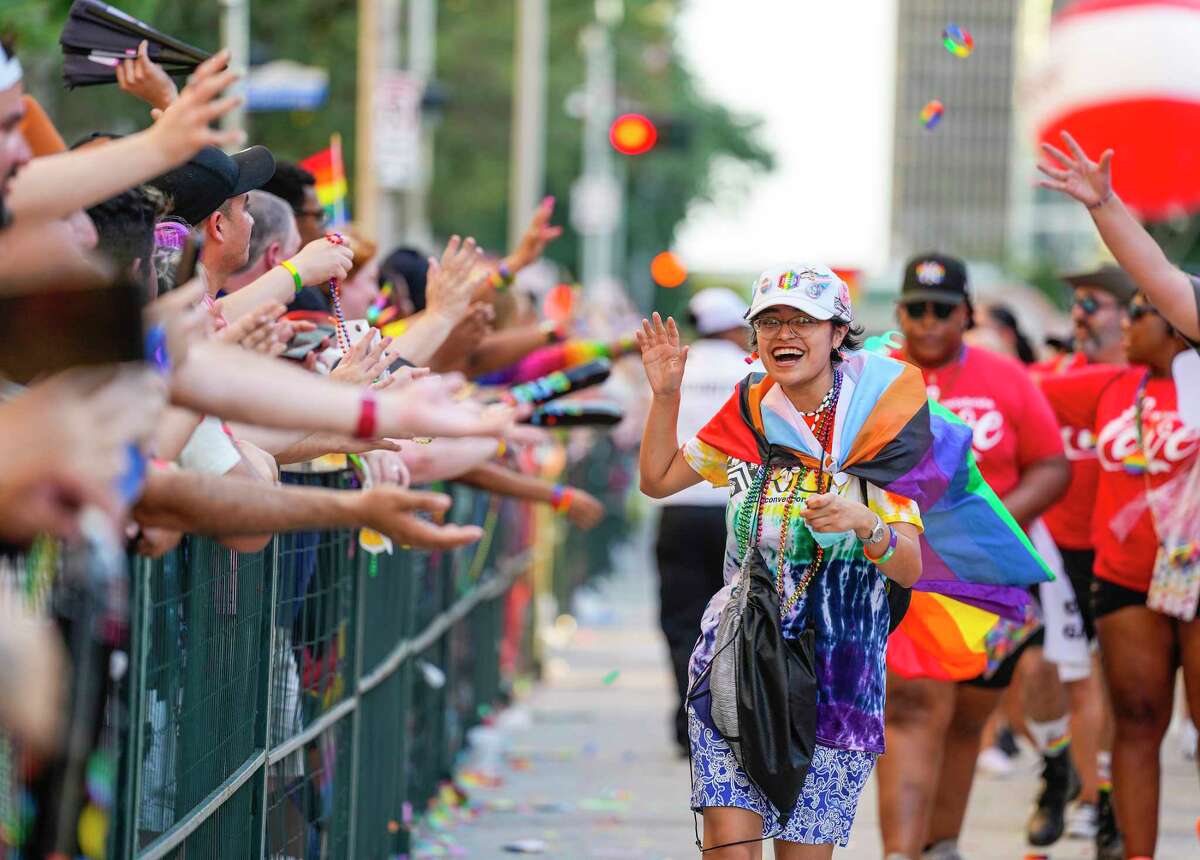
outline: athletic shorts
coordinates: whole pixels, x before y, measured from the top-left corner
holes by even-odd
[[[1064,568],[1075,595],[1078,608],[1089,644],[1094,643],[1096,638],[1095,627],[1095,616],[1093,612],[1091,599],[1095,553],[1092,549],[1083,550],[1059,548]]]
[[[1044,628],[1040,628],[1030,636],[1011,654],[1000,664],[992,675],[987,677],[983,675],[964,681],[958,682],[964,685],[985,689],[1002,690],[1010,686],[1018,663],[1025,650],[1032,646],[1043,646],[1045,639],[1045,633]]]
[[[1091,600],[1093,616],[1098,620],[1121,609],[1132,606],[1145,606],[1147,599],[1147,592],[1134,590],[1097,577],[1093,579],[1091,590]]]

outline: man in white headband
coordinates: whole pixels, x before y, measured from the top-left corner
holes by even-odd
[[[19,62],[4,45],[0,43],[0,229],[6,226],[10,219],[8,210],[4,203],[11,181],[17,170],[30,160],[31,152],[19,127],[24,114],[24,106],[22,102],[22,70]]]

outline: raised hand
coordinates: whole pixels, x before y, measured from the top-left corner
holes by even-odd
[[[553,213],[555,202],[554,197],[549,196],[544,199],[535,212],[529,226],[517,246],[511,253],[507,259],[510,270],[513,274],[540,259],[548,243],[561,235],[563,231],[562,227],[550,225],[549,221]]]
[[[290,260],[300,275],[302,283],[306,286],[320,285],[332,280],[344,280],[353,265],[353,253],[348,245],[338,244],[323,237],[309,243]]]
[[[1090,209],[1103,205],[1113,195],[1111,173],[1113,150],[1109,149],[1102,153],[1098,162],[1092,161],[1068,132],[1062,131],[1062,138],[1074,156],[1069,156],[1058,148],[1048,143],[1041,143],[1041,150],[1061,167],[1039,163],[1038,168],[1045,176],[1038,181],[1040,186],[1069,195]]]
[[[189,79],[188,84],[175,100],[164,110],[152,112],[157,121],[149,131],[155,138],[157,147],[167,154],[173,163],[182,163],[206,145],[221,147],[240,143],[245,135],[235,130],[222,131],[211,127],[213,123],[242,103],[242,98],[237,96],[220,97],[222,92],[240,77],[228,68],[229,50],[222,50],[199,65]]]
[[[457,322],[467,313],[472,297],[488,276],[486,268],[481,265],[483,251],[476,246],[474,238],[470,237],[463,241],[456,235],[450,238],[440,260],[430,257],[426,291],[427,310],[431,313],[437,313]]]
[[[641,351],[643,366],[652,390],[656,396],[665,397],[677,395],[681,387],[688,350],[688,346],[681,346],[678,330],[673,318],[669,317],[665,326],[659,314],[655,312],[651,321],[643,319],[642,329],[634,334]]]
[[[329,374],[330,378],[342,382],[357,385],[372,383],[386,370],[393,359],[386,350],[394,340],[390,337],[380,337],[376,343],[369,331],[353,345],[350,351]]]
[[[116,68],[116,77],[120,89],[142,100],[154,108],[162,110],[168,107],[178,96],[178,87],[162,67],[151,60],[148,54],[148,42],[144,40],[139,45],[136,58],[123,60]]]

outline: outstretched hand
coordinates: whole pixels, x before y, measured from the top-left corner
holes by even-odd
[[[143,39],[138,48],[136,57],[121,61],[116,68],[116,77],[120,89],[142,100],[152,107],[164,111],[178,96],[178,87],[161,66],[150,59],[148,53],[148,42]]]
[[[655,312],[651,321],[643,319],[642,330],[636,332],[635,336],[642,355],[643,366],[654,396],[665,397],[676,395],[681,388],[688,350],[688,346],[681,346],[678,329],[673,318],[669,316],[665,326],[659,314]]]
[[[439,261],[430,256],[426,290],[427,310],[432,313],[438,313],[457,322],[466,315],[473,295],[486,279],[489,274],[481,264],[483,251],[477,247],[473,236],[462,240],[456,235],[450,238]]]
[[[484,534],[479,526],[439,525],[416,516],[413,512],[422,511],[437,515],[444,514],[450,507],[450,498],[443,494],[408,490],[392,485],[381,485],[361,492],[361,509],[364,515],[364,525],[386,535],[400,545],[432,550],[451,549],[477,542]]]
[[[157,145],[176,164],[184,162],[205,146],[223,147],[240,143],[245,135],[238,130],[221,130],[212,128],[211,124],[240,105],[244,99],[238,96],[221,96],[223,91],[238,80],[239,75],[228,68],[229,52],[226,48],[199,65],[189,79],[187,86],[166,109],[151,111],[157,122],[149,131],[155,136]]]
[[[1111,148],[1102,153],[1098,162],[1092,161],[1070,134],[1063,130],[1062,138],[1073,155],[1069,156],[1060,149],[1049,143],[1041,143],[1041,150],[1061,167],[1039,163],[1038,168],[1044,176],[1038,181],[1040,186],[1066,194],[1089,208],[1095,208],[1106,202],[1112,195],[1111,164],[1114,152]]]
[[[506,259],[513,274],[537,261],[543,254],[548,243],[563,234],[563,228],[549,224],[554,209],[555,199],[549,195],[539,205],[526,231],[517,246]]]

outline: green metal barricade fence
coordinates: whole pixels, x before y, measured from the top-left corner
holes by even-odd
[[[481,544],[445,554],[407,551],[371,556],[348,530],[279,535],[262,553],[238,554],[208,539],[187,536],[176,551],[155,562],[138,561],[133,568],[128,723],[110,857],[233,860],[237,858],[389,858],[405,852],[413,809],[421,810],[449,775],[467,732],[502,696],[499,654],[505,593],[532,557],[523,544],[525,508],[453,485],[452,521],[486,526]],[[347,474],[289,476],[290,482],[346,487]]]

